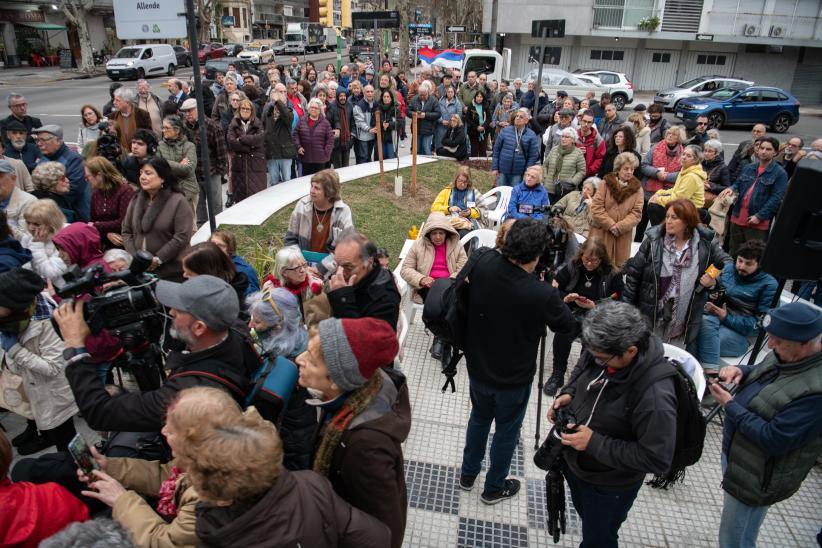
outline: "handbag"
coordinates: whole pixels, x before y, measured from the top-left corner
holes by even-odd
[[[456,230],[472,230],[474,227],[471,221],[464,217],[452,215],[448,219],[452,227]]]
[[[29,399],[25,391],[22,377],[13,373],[3,364],[0,368],[0,407],[4,408],[28,419],[34,419]]]

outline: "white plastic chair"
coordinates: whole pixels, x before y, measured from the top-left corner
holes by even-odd
[[[478,204],[484,211],[482,217],[489,229],[498,230],[505,218],[512,190],[511,186],[500,186],[490,190],[481,196]],[[490,204],[496,198],[496,204],[493,209],[489,209],[483,204]]]
[[[685,371],[689,373],[694,383],[698,398],[701,401],[706,390],[707,383],[701,366],[694,356],[685,350],[669,344],[664,343],[664,354],[667,358],[676,360],[682,364]]]
[[[461,238],[460,243],[463,246],[475,239],[478,239],[477,247],[495,247],[497,234],[496,230],[484,229],[476,229],[467,233]]]
[[[408,336],[409,330],[409,325],[407,317],[404,311],[400,310],[397,327],[397,336],[399,345],[399,349],[397,357],[401,363],[404,359],[404,345]]]

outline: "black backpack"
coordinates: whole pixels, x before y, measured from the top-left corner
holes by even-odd
[[[707,424],[701,410],[700,402],[692,379],[683,368],[682,363],[677,360],[665,358],[665,362],[669,367],[659,364],[650,371],[635,389],[634,394],[638,395],[643,393],[654,383],[664,378],[673,377],[677,402],[676,435],[674,456],[669,470],[664,475],[656,475],[646,483],[652,487],[666,489],[673,484],[683,480],[685,473],[685,468],[698,462],[702,454]]]
[[[443,365],[443,373],[447,378],[442,389],[443,393],[449,385],[453,393],[455,389],[453,378],[456,373],[456,367],[464,354],[465,336],[465,330],[467,319],[469,275],[481,258],[494,250],[489,248],[480,248],[473,251],[467,262],[460,271],[455,279],[445,278],[435,280],[426,296],[422,314],[422,319],[426,329],[436,337],[452,347],[452,352],[447,364]]]

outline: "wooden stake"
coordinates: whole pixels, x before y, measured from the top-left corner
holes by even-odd
[[[375,126],[377,130],[376,137],[376,144],[378,153],[378,157],[380,165],[380,187],[384,186],[384,169],[383,154],[382,141],[381,132],[382,134],[381,118],[379,109],[376,109],[374,112],[376,122]]]
[[[412,196],[416,196],[417,182],[417,156],[418,122],[418,113],[414,111],[412,121],[412,160],[411,183],[411,190]]]

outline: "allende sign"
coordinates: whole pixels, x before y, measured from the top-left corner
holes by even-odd
[[[187,35],[186,23],[185,12],[184,0],[113,0],[113,7],[114,11],[117,37],[121,39],[154,39],[181,38]]]

